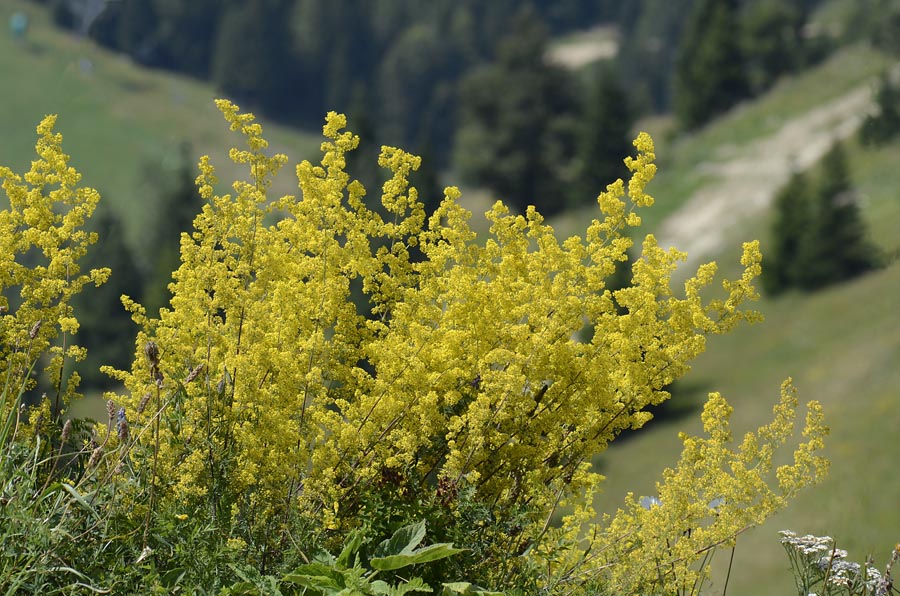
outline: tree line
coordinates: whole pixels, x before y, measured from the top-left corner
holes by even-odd
[[[545,196],[539,207],[548,214],[591,199],[621,172],[620,156],[629,153],[630,126],[639,113],[675,111],[684,129],[697,128],[739,101],[768,88],[780,75],[804,67],[826,51],[802,32],[818,0],[636,0],[624,3],[611,0],[435,0],[424,5],[400,0],[193,0],[124,0],[109,3],[83,30],[99,43],[131,56],[139,64],[178,71],[212,81],[223,93],[270,116],[302,126],[316,127],[327,110],[346,112],[355,130],[371,127],[372,141],[428,153],[436,170],[454,167],[466,180],[486,187],[520,209]],[[582,77],[544,60],[551,37],[598,23],[612,23],[620,31],[621,49],[615,60]],[[83,0],[35,0],[51,4],[59,23],[75,28],[92,12]],[[560,187],[577,189],[560,197]]]

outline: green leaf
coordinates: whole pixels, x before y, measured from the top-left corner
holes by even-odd
[[[74,487],[66,483],[59,484],[85,509],[92,514],[95,519],[99,520],[100,518],[95,510],[85,498],[85,497],[78,492]]]
[[[370,561],[371,566],[376,570],[387,571],[399,569],[410,565],[430,562],[451,556],[464,551],[465,549],[455,549],[451,543],[437,543],[411,552],[381,557],[373,557]]]
[[[283,576],[282,580],[288,582],[300,585],[310,589],[325,593],[328,591],[334,592],[345,588],[346,584],[344,575],[338,570],[328,565],[321,563],[310,563],[297,568],[292,572]]]
[[[340,568],[346,568],[350,566],[350,560],[357,552],[360,546],[365,542],[362,530],[354,530],[349,535],[345,541],[343,549],[337,559],[335,564]]]
[[[160,577],[160,584],[168,588],[172,588],[178,585],[185,575],[187,571],[182,567],[175,567],[164,572]]]
[[[371,583],[370,586],[374,594],[389,596],[403,596],[410,592],[431,592],[433,591],[420,577],[415,577],[405,582],[395,586],[391,586],[384,581],[378,580]]]
[[[243,581],[237,582],[228,587],[223,587],[220,591],[218,596],[254,596],[259,593],[258,589],[251,583]]]
[[[384,557],[392,555],[405,554],[411,553],[424,537],[426,532],[425,521],[423,520],[419,522],[405,526],[395,531],[391,538],[383,541],[375,548],[373,555],[376,557]]]

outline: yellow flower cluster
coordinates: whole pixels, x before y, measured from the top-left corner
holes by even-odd
[[[98,191],[79,185],[81,174],[68,165],[69,156],[62,152],[62,135],[53,132],[56,116],[47,116],[37,128],[36,159],[32,161],[30,170],[23,175],[16,174],[8,167],[0,166],[0,178],[8,203],[0,213],[0,375],[13,395],[20,389],[27,391],[35,383],[30,373],[39,355],[50,353],[45,372],[58,391],[52,407],[54,417],[59,416],[62,406],[74,396],[79,382],[76,374],[63,387],[59,387],[65,358],[83,358],[83,350],[69,340],[61,344],[54,342],[60,333],[67,335],[76,333],[79,327],[68,301],[87,283],[103,284],[109,276],[109,269],[94,270],[82,275],[78,262],[97,237],[83,229],[99,199]],[[0,420],[6,420],[9,408],[17,406],[8,399],[0,410]],[[50,414],[51,404],[45,400],[33,415]]]
[[[568,558],[559,558],[559,552],[546,552],[547,563],[557,567],[552,574],[576,585],[595,583],[611,593],[689,593],[692,586],[699,585],[708,568],[694,565],[718,545],[732,545],[740,533],[762,522],[785,505],[801,489],[821,480],[827,472],[828,462],[819,455],[828,429],[823,423],[821,405],[810,401],[803,436],[806,440],[795,446],[792,463],[776,467],[773,460],[777,450],[785,445],[794,433],[795,415],[798,404],[796,393],[789,380],[782,385],[780,402],[773,409],[773,421],[754,432],[747,433],[737,449],[730,448],[733,441],[728,421],[733,410],[719,393],[711,393],[702,414],[706,438],[681,435],[684,447],[676,468],[666,470],[657,486],[658,497],[645,497],[638,501],[630,494],[623,509],[597,523],[590,508],[581,508],[577,514],[569,517],[557,537],[577,544],[586,524],[591,530],[587,546],[571,551]]]
[[[625,231],[641,222],[634,208],[653,204],[645,189],[655,172],[652,140],[645,134],[638,136],[626,204],[624,182],[616,181],[597,200],[603,217],[590,223],[584,236],[560,241],[534,208],[519,216],[499,202],[486,214],[491,224],[489,237],[477,241],[456,189],[447,187],[442,205],[428,218],[408,180],[420,159],[394,147],[383,147],[378,163],[390,172],[377,208],[345,170],[347,154],[359,144],[342,115],[328,113],[320,165],[305,161],[296,167],[300,195],[269,199],[269,179],[288,161],[282,154],[267,158],[260,126],[230,102],[217,102],[233,130],[243,133],[248,149],[231,151],[233,161],[249,165],[249,180],[233,184],[234,194],[217,195],[214,167],[203,157],[197,182],[207,203],[181,242],[181,265],[174,275],[171,305],[149,319],[138,304],[128,303],[142,327],[137,349],[152,341],[159,348],[159,363],[138,357],[132,371],[117,373],[130,392],[128,418],[153,430],[142,434],[163,499],[191,501],[220,490],[232,495],[230,515],[260,523],[289,508],[300,507],[333,528],[353,526],[365,493],[389,477],[403,486],[414,478],[453,491],[464,487],[499,513],[525,507],[537,513],[522,532],[522,545],[546,535],[544,515],[562,501],[578,502],[598,481],[589,464],[624,429],[640,428],[650,417],[645,408],[669,398],[664,388],[687,371],[691,360],[704,350],[706,334],[723,332],[758,315],[741,307],[757,297],[752,284],[761,259],[757,243],[745,244],[742,278],[724,284],[725,296],[708,302],[700,298],[715,276],[715,264],[701,266],[679,295],[671,289],[670,278],[683,254],[660,248],[652,235],[645,238],[628,287],[612,291],[606,283],[632,244]],[[789,431],[781,416],[734,456],[725,451],[728,407],[716,396],[703,414],[711,440],[685,439],[685,459],[660,488],[664,506],[646,513],[634,507],[611,523],[606,535],[622,541],[619,554],[638,565],[662,554],[638,548],[624,538],[630,526],[637,540],[650,541],[675,528],[678,511],[699,519],[699,504],[721,496],[728,508],[763,500],[724,529],[755,520],[776,505],[755,475],[771,464],[762,445],[779,444]],[[786,496],[821,471],[814,455],[821,426],[811,421],[811,439],[795,465],[777,473]],[[156,407],[138,412],[138,403],[148,392],[157,394]],[[697,541],[683,541],[674,557],[687,560]]]

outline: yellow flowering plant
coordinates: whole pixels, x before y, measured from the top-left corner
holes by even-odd
[[[83,227],[97,205],[99,194],[92,188],[79,186],[81,175],[69,165],[69,156],[61,150],[62,135],[53,131],[56,116],[48,116],[38,126],[37,156],[24,176],[0,165],[0,183],[8,201],[0,213],[0,371],[6,391],[0,409],[0,420],[6,420],[21,404],[21,398],[36,386],[34,368],[39,357],[47,353],[43,370],[54,393],[32,410],[31,419],[57,423],[65,406],[76,393],[79,381],[77,373],[64,380],[63,369],[66,359],[80,360],[85,352],[69,339],[79,328],[69,300],[87,283],[103,284],[111,273],[107,268],[82,273],[78,262],[96,240],[96,234],[87,232]]]
[[[487,212],[490,234],[478,239],[452,186],[435,212],[427,214],[408,178],[421,160],[397,148],[383,147],[378,164],[389,172],[376,208],[366,189],[346,172],[346,157],[359,143],[340,114],[327,114],[320,164],[304,161],[296,167],[300,196],[270,197],[271,178],[289,161],[283,154],[270,155],[259,123],[226,100],[217,105],[247,147],[230,151],[231,160],[248,167],[250,176],[220,195],[214,166],[203,156],[197,183],[205,201],[191,231],[181,237],[181,265],[172,275],[170,304],[152,315],[127,296],[122,299],[139,327],[132,370],[105,370],[124,384],[124,394],[106,396],[124,406],[100,435],[121,446],[114,460],[88,463],[86,478],[114,483],[118,518],[141,537],[140,558],[161,571],[184,555],[186,536],[208,535],[228,561],[214,562],[202,581],[219,582],[238,563],[268,575],[365,530],[378,539],[425,518],[431,538],[467,548],[432,571],[489,586],[537,593],[682,591],[702,579],[704,554],[762,520],[826,471],[819,452],[826,429],[814,401],[792,462],[776,467],[774,453],[792,437],[797,400],[786,384],[773,420],[733,448],[726,401],[713,393],[702,414],[706,437],[685,437],[681,461],[665,475],[651,506],[631,498],[617,516],[598,521],[590,505],[602,480],[590,463],[623,430],[640,428],[651,418],[646,408],[668,399],[665,387],[685,374],[711,334],[723,333],[760,315],[744,306],[755,298],[761,258],[756,242],[744,244],[743,274],[714,297],[715,263],[704,264],[676,293],[670,280],[683,254],[646,235],[625,289],[606,286],[632,244],[628,231],[642,223],[638,210],[654,204],[645,188],[655,174],[653,141],[643,132],[636,140],[637,156],[626,160],[632,178],[610,184],[598,198],[599,214],[582,235],[560,240],[535,209],[514,215],[499,201]],[[87,281],[102,282],[108,270],[79,275],[76,262],[93,239],[79,229],[98,199],[67,166],[49,119],[40,128],[39,160],[23,182],[8,169],[0,170],[13,209],[2,214],[3,288],[23,287],[16,314],[4,313],[2,366],[25,379],[20,355],[37,320],[70,333],[78,329],[66,300]],[[21,267],[6,255],[27,252],[29,246],[38,246],[49,261],[45,269]],[[30,340],[51,341],[41,326]],[[552,522],[561,507],[570,512],[559,525]],[[61,200],[67,209],[52,215],[51,202]],[[70,345],[56,353],[78,356]]]
[[[320,165],[304,161],[296,169],[301,196],[268,197],[271,176],[288,161],[284,155],[267,156],[260,125],[228,101],[216,102],[233,129],[244,135],[247,149],[230,151],[233,161],[249,165],[250,179],[233,183],[233,194],[216,194],[215,168],[203,157],[197,182],[206,201],[191,234],[182,235],[182,265],[173,275],[171,306],[152,319],[135,303],[127,302],[142,327],[137,347],[152,346],[153,357],[137,357],[133,371],[116,373],[129,389],[128,405],[154,456],[145,460],[160,499],[185,504],[208,502],[213,514],[244,522],[248,532],[235,538],[272,549],[286,540],[288,510],[319,520],[324,528],[345,533],[381,510],[372,505],[373,495],[388,495],[386,509],[415,501],[420,510],[455,509],[463,496],[488,508],[493,526],[480,530],[493,545],[485,557],[542,558],[549,517],[561,503],[575,504],[577,512],[560,530],[573,544],[590,513],[589,497],[601,479],[589,464],[622,430],[640,428],[651,417],[645,409],[670,397],[664,388],[688,370],[690,361],[704,350],[706,337],[760,317],[742,306],[758,296],[752,284],[761,267],[757,243],[745,244],[741,278],[724,282],[724,296],[707,302],[700,296],[714,279],[716,264],[702,265],[677,296],[669,282],[682,253],[662,249],[648,234],[628,287],[613,292],[605,284],[632,244],[626,230],[641,224],[637,209],[654,203],[644,189],[655,173],[653,143],[646,133],[636,138],[637,157],[629,159],[628,201],[623,181],[614,182],[597,198],[601,213],[583,235],[560,241],[535,209],[516,216],[498,201],[488,213],[490,235],[479,242],[452,186],[434,214],[426,215],[408,178],[420,159],[395,148],[384,147],[378,162],[391,173],[380,196],[382,212],[369,205],[364,187],[345,172],[346,156],[358,143],[340,114],[328,114]],[[794,401],[782,402],[775,422],[734,452],[728,451],[727,404],[714,395],[703,415],[711,439],[686,439],[682,466],[666,478],[663,507],[647,512],[633,505],[599,533],[609,544],[603,551],[622,558],[613,583],[657,581],[645,562],[660,559],[663,531],[677,516],[708,517],[708,502],[719,497],[724,503],[714,523],[671,548],[668,557],[688,565],[703,544],[731,539],[743,525],[760,522],[798,488],[818,478],[824,465],[813,455],[824,431],[815,406],[794,466],[778,469],[782,495],[775,497],[759,477],[771,464],[771,450],[790,435]],[[351,299],[355,285],[366,295],[368,311]],[[662,581],[687,581],[685,573],[665,573]],[[702,488],[696,483],[697,466],[706,466]],[[597,556],[595,567],[605,569],[610,560]],[[582,561],[580,573],[592,573],[593,566]]]
[[[37,128],[36,157],[22,176],[0,165],[0,185],[5,196],[0,206],[0,552],[0,589],[5,593],[40,593],[50,586],[70,585],[80,580],[77,570],[61,562],[74,560],[73,536],[87,537],[99,524],[81,510],[72,511],[73,495],[79,495],[78,476],[79,438],[86,425],[67,418],[66,405],[78,395],[79,375],[69,372],[71,361],[83,358],[84,350],[73,343],[72,336],[79,328],[70,301],[87,283],[102,284],[110,273],[107,268],[82,272],[79,262],[97,236],[85,230],[86,221],[92,214],[100,196],[94,189],[80,185],[80,174],[69,165],[69,156],[62,151],[62,136],[54,131],[55,117],[47,116]]]

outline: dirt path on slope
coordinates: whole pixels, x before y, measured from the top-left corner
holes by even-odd
[[[720,250],[725,244],[749,240],[741,231],[742,222],[765,209],[772,203],[775,194],[788,180],[792,172],[806,170],[820,159],[836,140],[848,137],[858,129],[873,103],[871,85],[860,85],[857,89],[788,121],[775,133],[752,142],[720,160],[700,164],[698,168],[716,176],[663,222],[656,234],[661,247],[673,246],[688,253],[688,262],[697,262]]]

